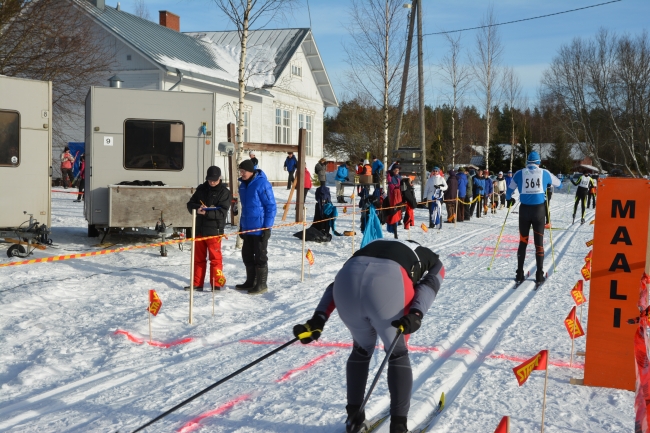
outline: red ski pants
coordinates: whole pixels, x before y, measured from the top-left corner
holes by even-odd
[[[208,256],[210,263],[210,282],[216,280],[216,270],[223,270],[221,247],[221,238],[213,238],[195,242],[194,269],[194,287],[203,287],[207,269],[207,262]]]

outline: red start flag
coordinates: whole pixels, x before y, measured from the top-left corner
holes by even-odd
[[[510,423],[509,416],[504,416],[501,420],[494,433],[510,433]]]
[[[149,303],[148,311],[155,316],[157,315],[159,311],[162,306],[162,302],[159,296],[155,290],[151,289],[149,291],[149,299],[150,305]]]
[[[591,249],[585,258],[584,257],[585,262],[590,263],[592,262],[593,249],[592,251]]]
[[[309,263],[309,265],[313,265],[314,263],[314,257],[313,253],[309,248],[306,254],[306,257]]]
[[[514,373],[520,386],[526,382],[533,370],[546,370],[548,363],[548,350],[542,350],[536,355],[532,358],[526,361],[522,364],[512,369]]]
[[[217,269],[213,278],[213,286],[216,287],[223,287],[226,283],[226,278],[221,269]]]
[[[564,322],[570,337],[574,339],[585,335],[584,331],[580,324],[578,319],[576,316],[576,307],[574,306],[567,317]]]
[[[423,223],[421,224],[421,228],[424,232],[428,232],[428,228],[425,223]]]
[[[591,262],[588,262],[582,267],[581,272],[581,273],[585,281],[589,281],[591,276]]]

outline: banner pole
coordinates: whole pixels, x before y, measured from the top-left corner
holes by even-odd
[[[192,315],[193,317],[193,308],[194,276],[194,271],[195,249],[195,233],[196,213],[196,209],[193,209],[192,214],[192,228],[191,259],[190,266],[191,264],[190,275],[190,289],[189,312],[189,325],[193,324]]]
[[[305,255],[306,233],[306,206],[304,206],[303,218],[302,243],[302,249],[301,270],[301,282],[304,282],[304,277],[305,259]]]
[[[149,310],[147,308],[149,327],[149,340],[151,343],[152,339],[152,331],[151,318],[151,314]]]
[[[215,291],[214,278],[213,276],[211,287],[212,285],[212,317],[214,317],[215,309]]]
[[[548,377],[548,371],[549,367],[548,364],[548,360],[550,357],[550,351],[547,351],[546,368],[545,380],[544,387],[544,392],[542,410],[541,431],[541,433],[545,432],[544,431],[544,422],[545,408],[546,396]]]
[[[575,331],[575,323],[573,326],[572,339],[572,343],[570,361],[570,367],[572,367],[573,358],[574,352]]]

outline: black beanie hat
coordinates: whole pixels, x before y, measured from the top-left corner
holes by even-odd
[[[216,181],[220,179],[221,175],[221,170],[219,167],[215,166],[210,166],[207,171],[206,178],[207,181]]]
[[[255,171],[253,162],[250,160],[244,160],[244,161],[240,163],[239,168],[245,171],[253,173]]]

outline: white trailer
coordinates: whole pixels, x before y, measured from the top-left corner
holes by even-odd
[[[163,235],[169,234],[169,227],[182,228],[191,227],[191,216],[187,210],[186,204],[196,187],[204,181],[206,171],[215,159],[215,145],[212,132],[215,124],[215,94],[97,87],[91,87],[86,99],[85,122],[86,175],[85,212],[89,236],[96,236],[99,229],[116,228],[130,230],[157,227],[157,232]],[[165,186],[155,186],[161,182]]]
[[[51,116],[52,106],[52,87],[51,82],[0,76],[0,184],[3,188],[0,197],[0,238],[15,244],[7,252],[8,256],[26,257],[34,247],[43,248],[49,241],[47,237],[51,223],[51,172],[52,136]],[[27,244],[27,250],[22,246]]]

